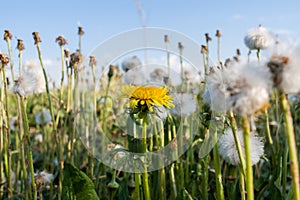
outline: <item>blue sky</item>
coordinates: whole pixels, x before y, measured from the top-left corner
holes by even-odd
[[[86,55],[99,44],[114,35],[126,31],[140,27],[144,24],[148,27],[161,27],[178,31],[190,37],[201,44],[205,43],[204,33],[209,33],[213,40],[211,44],[213,50],[216,46],[215,32],[218,28],[222,31],[221,46],[221,56],[223,60],[234,55],[237,48],[241,48],[242,54],[246,54],[247,50],[243,42],[243,39],[248,29],[257,26],[261,24],[280,36],[296,39],[300,32],[299,19],[300,21],[300,1],[295,0],[289,1],[261,1],[257,0],[247,1],[200,1],[142,0],[139,2],[144,13],[144,17],[145,21],[143,22],[137,8],[136,1],[132,0],[120,0],[100,1],[102,0],[80,1],[76,0],[70,1],[55,0],[41,1],[22,1],[12,0],[2,4],[2,8],[0,14],[1,18],[0,31],[3,35],[5,29],[9,29],[15,37],[20,38],[24,40],[26,49],[23,56],[24,60],[36,59],[37,55],[31,33],[35,31],[39,31],[42,40],[41,47],[43,54],[45,60],[57,61],[60,57],[60,53],[58,45],[54,42],[56,37],[63,34],[69,43],[66,47],[72,52],[78,48],[78,43],[77,26],[79,22],[83,26],[85,33],[83,37],[83,54]],[[61,67],[54,62],[48,66],[48,71],[59,70]],[[0,51],[7,52],[4,40],[0,41]],[[14,38],[12,42],[13,51],[16,45],[16,39]],[[14,55],[15,64],[17,61],[17,53],[15,50]],[[213,53],[211,59],[216,60]]]

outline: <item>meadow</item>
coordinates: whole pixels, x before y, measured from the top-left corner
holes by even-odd
[[[24,42],[17,38],[17,48],[11,46],[12,34],[8,29],[4,31],[4,41],[0,44],[7,47],[7,52],[0,54],[1,63],[0,90],[0,199],[88,199],[134,199],[139,200],[162,199],[248,199],[300,199],[299,173],[300,123],[300,48],[296,45],[287,43],[273,36],[261,25],[250,30],[243,40],[250,51],[242,55],[238,49],[232,58],[220,58],[222,34],[218,29],[212,38],[207,32],[203,37],[203,43],[198,55],[202,60],[203,69],[192,70],[185,68],[184,61],[185,47],[181,41],[171,41],[178,43],[178,61],[180,81],[176,85],[172,81],[168,35],[163,35],[160,42],[166,46],[164,52],[167,62],[164,69],[152,69],[147,85],[136,82],[140,75],[138,70],[143,62],[136,56],[130,56],[118,65],[99,66],[96,55],[82,56],[82,39],[84,32],[83,27],[78,27],[78,41],[69,41],[61,35],[54,38],[61,56],[61,61],[59,82],[51,82],[44,64],[42,39],[38,32],[32,32],[33,40]],[[22,56],[26,45],[35,45],[37,53],[37,63],[24,64],[27,59]],[[69,42],[78,42],[78,51],[70,52],[66,47]],[[210,51],[216,51],[218,56],[213,65],[210,60]],[[219,41],[217,49],[209,49],[211,40]],[[13,60],[13,51],[18,51],[18,60]],[[270,53],[263,55],[269,49]]]

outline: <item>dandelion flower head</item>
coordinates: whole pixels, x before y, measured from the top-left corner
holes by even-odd
[[[145,112],[154,112],[155,108],[158,107],[163,107],[170,108],[175,107],[173,103],[173,97],[169,95],[169,91],[167,88],[162,86],[158,87],[154,86],[138,86],[128,85],[130,86],[125,86],[123,89],[124,93],[129,99],[129,108],[134,112],[132,113]]]

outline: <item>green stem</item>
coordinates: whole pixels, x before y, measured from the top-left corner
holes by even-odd
[[[59,103],[61,104],[63,100],[64,86],[64,80],[65,70],[64,72],[65,68],[65,62],[64,57],[65,59],[64,52],[64,46],[62,46],[64,45],[60,46],[61,50],[61,66],[62,64],[61,79],[60,92],[60,96]]]
[[[140,196],[141,198],[140,191],[140,185],[141,181],[140,178],[140,174],[139,173],[135,173],[135,196],[136,200],[140,200],[141,199]]]
[[[288,158],[289,150],[288,145],[286,139],[284,142],[285,144],[283,154],[282,171],[282,191],[283,199],[286,199],[286,190],[287,174],[287,170],[288,166],[287,168]]]
[[[285,131],[288,143],[290,156],[290,168],[292,176],[292,181],[294,193],[294,198],[295,200],[299,200],[300,198],[300,193],[299,172],[299,168],[297,154],[297,149],[294,132],[293,122],[292,115],[291,115],[289,103],[285,94],[281,92],[280,97],[280,101],[283,112],[285,124]]]
[[[8,198],[11,199],[13,194],[13,191],[11,179],[11,143],[10,124],[9,120],[10,122],[9,110],[8,89],[8,85],[6,76],[6,72],[5,67],[2,63],[2,69],[4,88],[5,103],[5,107],[6,121],[5,119],[6,125],[6,130],[5,128],[6,135],[6,139],[4,140],[6,144],[6,148],[5,153],[6,151],[5,161],[7,177],[8,187]]]
[[[237,150],[241,165],[243,174],[245,174],[246,170],[246,166],[241,145],[238,135],[237,130],[237,126],[236,121],[234,115],[232,111],[230,111],[229,114],[230,121],[231,127],[235,142]]]
[[[243,116],[242,119],[243,128],[244,138],[245,155],[246,161],[246,182],[247,196],[247,200],[254,200],[254,192],[253,179],[253,175],[251,159],[250,134],[250,125],[249,120],[247,116]]]
[[[23,124],[24,124],[25,140],[26,140],[28,145],[26,149],[27,149],[27,154],[29,161],[29,167],[31,178],[31,183],[33,194],[33,199],[36,200],[37,200],[37,192],[34,176],[34,171],[32,155],[31,147],[30,136],[28,120],[26,110],[25,102],[23,97],[21,97],[21,100],[22,114],[23,112],[22,116],[24,121]]]
[[[7,45],[8,49],[9,58],[10,62],[11,74],[13,82],[15,79],[13,67],[12,52],[11,47],[11,43],[9,38],[6,38]]]
[[[144,195],[145,200],[149,200],[151,199],[149,185],[148,180],[148,176],[147,167],[145,163],[144,166],[144,172],[142,174],[143,189]],[[143,120],[142,138],[142,150],[145,154],[147,151],[147,142],[146,144],[147,138],[147,122],[145,118]]]
[[[217,199],[220,200],[224,200],[224,191],[222,182],[222,178],[220,162],[219,158],[218,145],[216,144],[213,149],[214,164],[215,170],[216,187],[217,191]]]
[[[243,170],[240,165],[239,170],[239,182],[240,186],[241,198],[242,200],[246,200],[246,196],[245,185],[245,180]]]
[[[51,99],[51,96],[49,88],[48,80],[42,57],[42,54],[40,48],[39,43],[36,43],[37,51],[38,51],[38,55],[41,66],[42,69],[45,82],[45,84],[48,100],[51,117],[52,118],[53,130],[55,136],[57,147],[57,151],[59,163],[59,174],[58,193],[58,198],[59,200],[61,199],[62,187],[62,167],[60,163],[62,158],[60,156],[60,148],[59,141],[60,141],[58,132],[57,131],[56,123],[54,115],[53,107]]]

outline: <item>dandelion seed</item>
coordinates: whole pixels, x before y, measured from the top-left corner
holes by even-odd
[[[236,166],[240,164],[240,161],[233,134],[231,129],[227,129],[221,137],[219,138],[218,145],[220,156],[228,163]],[[251,164],[254,165],[258,163],[260,159],[260,158],[264,153],[264,144],[261,137],[257,137],[254,133],[251,133],[250,136],[251,161]],[[241,144],[243,154],[245,154],[245,149],[244,145],[243,134],[241,131],[237,131],[238,138]]]
[[[44,170],[42,171],[34,174],[34,177],[37,188],[41,188],[42,186],[46,186],[50,184],[53,180],[54,178],[53,174],[48,173],[46,170]]]
[[[265,49],[270,47],[274,42],[273,36],[271,34],[267,29],[260,25],[260,26],[257,27],[249,30],[247,34],[244,39],[244,42],[247,47],[251,50],[260,50]]]
[[[11,117],[10,120],[10,129],[13,131],[17,130],[18,126],[18,116],[13,116],[15,117]]]
[[[25,64],[25,69],[21,76],[15,81],[14,90],[14,92],[21,96],[24,96],[37,93],[42,93],[46,91],[45,82],[43,75],[42,69],[39,66],[38,62],[34,61],[30,61]]]
[[[142,64],[140,60],[137,56],[133,56],[129,58],[128,58],[123,61],[121,65],[123,70],[126,72],[137,67],[141,66]]]
[[[250,63],[248,64],[236,64],[226,68],[222,70],[217,70],[210,73],[207,78],[207,88],[203,95],[204,100],[206,104],[210,105],[211,110],[218,112],[226,112],[232,110],[237,113],[243,116],[254,114],[259,111],[265,108],[268,104],[269,98],[269,94],[271,87],[270,76],[268,72],[263,68],[255,64]]]
[[[150,76],[151,81],[159,83],[164,83],[165,78],[168,76],[166,72],[163,70],[159,68],[155,69],[152,73],[151,71]]]
[[[37,112],[35,115],[35,120],[37,124],[42,125],[49,124],[52,120],[52,119],[49,109],[47,109],[43,108],[42,110]]]
[[[190,67],[186,67],[183,72],[184,74],[184,76],[187,82],[192,83],[199,83],[201,79],[201,77],[199,73],[195,72],[195,70],[194,70]]]
[[[271,73],[273,84],[273,86],[285,92],[286,93],[298,93],[300,90],[300,54],[300,46],[289,45],[287,44],[281,43],[277,45],[278,47],[277,51],[275,51],[267,64],[267,66],[269,69]]]
[[[173,108],[170,110],[173,115],[178,116],[186,116],[190,115],[195,112],[196,108],[196,104],[197,104],[196,100],[192,94],[186,93],[178,93],[173,95],[176,97],[173,99],[174,105],[175,103],[175,108]]]
[[[42,134],[37,134],[36,136],[35,134],[34,140],[38,142],[38,143],[42,143],[43,142],[43,138]]]

